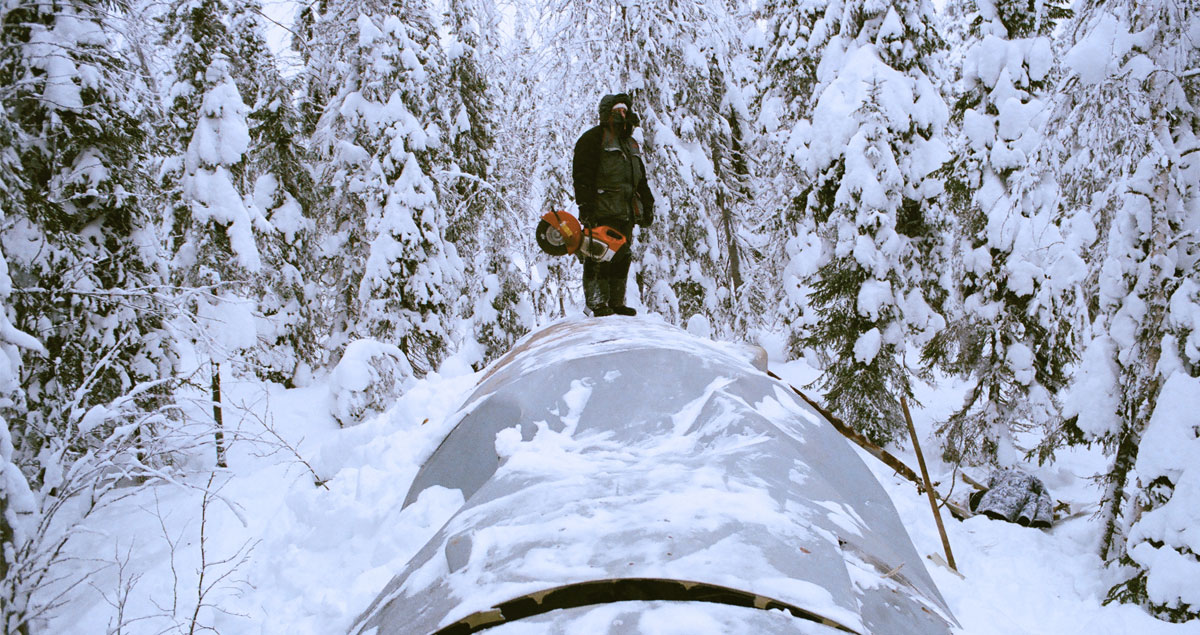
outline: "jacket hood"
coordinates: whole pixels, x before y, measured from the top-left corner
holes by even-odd
[[[633,110],[631,97],[625,93],[605,95],[601,98],[598,109],[599,119],[601,124],[607,123],[609,116],[614,105],[622,103],[629,107],[630,111]]]

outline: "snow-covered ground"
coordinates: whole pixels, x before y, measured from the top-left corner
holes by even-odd
[[[46,632],[69,634],[191,632],[193,623],[219,633],[286,633],[290,635],[345,632],[380,590],[463,503],[460,492],[431,487],[410,508],[400,509],[419,467],[451,429],[454,414],[481,376],[452,359],[437,373],[411,385],[389,410],[354,427],[340,429],[330,414],[334,407],[327,382],[294,391],[249,382],[225,387],[230,404],[243,404],[240,418],[228,412],[226,425],[239,431],[229,455],[230,469],[155,488],[115,503],[90,519],[87,532],[71,545],[73,573],[91,572],[86,583],[67,590]],[[943,516],[961,576],[929,560],[926,565],[966,635],[1053,634],[1200,633],[1200,624],[1170,624],[1158,621],[1137,607],[1100,604],[1111,582],[1096,555],[1098,528],[1086,512],[1044,531],[978,517],[962,522]],[[1080,511],[1093,509],[1100,493],[1087,478],[1106,467],[1100,452],[1080,449],[1060,452],[1052,468],[1029,467],[1057,499]],[[925,496],[869,455],[859,452],[892,499],[920,555],[941,554],[942,546]],[[930,434],[933,422],[956,406],[958,386],[921,386],[914,415],[933,477],[946,493],[953,469],[939,461]],[[818,374],[802,362],[782,362],[771,341],[765,341],[775,373],[800,388]],[[661,619],[653,633],[696,633],[694,622]],[[915,470],[918,463],[911,448],[889,448]]]

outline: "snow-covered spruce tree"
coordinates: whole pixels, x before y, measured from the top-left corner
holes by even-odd
[[[497,120],[504,117],[512,127],[513,144],[503,146],[505,154],[518,145],[530,145],[529,129],[535,104],[527,93],[510,90],[502,107],[497,103],[501,91],[494,83],[500,44],[497,8],[491,0],[451,0],[447,7],[447,28],[452,38],[447,51],[450,83],[445,110],[452,115],[445,166],[438,171],[439,198],[449,217],[446,238],[453,244],[466,266],[462,299],[453,314],[469,317],[470,331],[457,336],[478,342],[482,347],[475,365],[479,368],[507,351],[529,328],[528,290],[515,263],[519,252],[515,247],[527,229],[512,216],[518,207],[504,197],[508,193],[498,178]],[[527,169],[524,165],[508,167]]]
[[[12,284],[4,251],[0,244],[0,625],[6,633],[23,633],[28,631],[22,623],[29,612],[31,588],[18,574],[23,568],[22,554],[30,540],[30,518],[38,510],[37,500],[21,467],[8,418],[22,413],[24,395],[20,385],[22,346],[46,355],[40,344],[14,327],[9,318]],[[6,220],[6,210],[18,206],[22,184],[15,153],[8,152],[19,133],[0,102],[0,223]]]
[[[38,509],[37,498],[19,464],[13,437],[7,418],[13,413],[19,413],[24,395],[20,387],[21,346],[45,355],[45,350],[32,337],[18,331],[9,320],[9,300],[12,284],[3,252],[0,248],[0,625],[6,633],[28,633],[27,621],[32,611],[30,597],[34,589],[24,574],[27,565],[24,556],[31,541],[32,521]],[[0,141],[8,139],[8,135],[0,132]],[[0,206],[0,221],[4,218]],[[4,197],[6,204],[12,202]]]
[[[254,280],[263,269],[257,234],[271,230],[269,224],[247,195],[245,154],[250,142],[247,111],[235,78],[243,68],[236,62],[238,53],[228,27],[232,9],[222,0],[178,0],[170,5],[166,19],[167,51],[174,61],[167,112],[169,125],[159,143],[167,159],[161,171],[164,193],[170,205],[167,222],[171,278],[181,290],[187,331],[196,350],[197,364],[207,362],[213,406],[215,465],[224,468],[226,443],[222,427],[221,392],[222,366],[231,371],[231,362],[258,345]],[[191,375],[202,367],[181,369]]]
[[[339,348],[352,338],[368,337],[395,344],[404,350],[418,376],[435,369],[449,352],[452,308],[463,271],[454,249],[443,237],[446,218],[432,176],[445,149],[446,117],[438,108],[447,79],[447,65],[425,2],[414,0],[372,9],[356,2],[332,3],[320,20],[344,30],[327,44],[329,52],[349,60],[338,67],[337,92],[317,126],[316,141],[321,164],[318,178],[330,188],[320,212],[322,231],[333,238],[325,242],[325,284],[337,290],[337,302],[327,309],[337,312],[343,323],[335,324],[333,348]],[[340,31],[330,28],[326,32],[336,36]]]
[[[809,308],[810,289],[806,284],[820,262],[821,245],[814,220],[804,214],[810,179],[794,156],[799,144],[793,133],[801,122],[810,118],[813,92],[817,85],[816,70],[818,59],[812,52],[827,41],[828,33],[813,33],[825,12],[828,0],[767,0],[759,8],[757,17],[763,22],[763,41],[758,43],[759,89],[756,127],[759,131],[752,151],[758,159],[761,185],[758,205],[763,211],[753,234],[764,238],[748,280],[746,296],[760,298],[760,306],[748,305],[744,310],[755,310],[765,319],[776,320],[786,336],[791,355],[803,355],[802,340],[809,322],[817,317]]]
[[[1194,528],[1200,524],[1200,469],[1195,461],[1200,451],[1200,380],[1178,368],[1166,378],[1140,443],[1135,468],[1139,483],[1134,502],[1137,516],[1128,533],[1126,553],[1120,560],[1126,579],[1110,590],[1107,600],[1140,604],[1160,619],[1173,622],[1200,619],[1200,599],[1194,582],[1200,569],[1200,540],[1195,537]],[[1195,306],[1200,297],[1200,287],[1192,282],[1179,299]],[[1193,308],[1189,333],[1200,332]]]
[[[942,180],[930,175],[950,157],[942,135],[949,113],[936,82],[942,75],[936,59],[940,44],[930,3],[918,0],[887,5],[852,0],[830,3],[816,28],[830,37],[821,48],[812,121],[796,132],[802,147],[796,152],[814,185],[805,202],[805,213],[816,222],[827,255],[811,281],[811,303],[819,317],[802,344],[816,352],[825,369],[821,380],[829,407],[876,442],[889,442],[903,426],[898,397],[912,397],[906,357],[910,345],[923,346],[945,323],[935,309],[940,303],[932,258],[939,253],[942,219],[935,200],[942,192]]]
[[[722,93],[720,132],[712,142],[710,150],[714,167],[715,183],[715,211],[718,215],[725,267],[724,275],[731,298],[722,302],[731,315],[722,323],[724,333],[744,336],[768,323],[764,316],[762,300],[748,290],[745,282],[762,261],[762,248],[767,239],[760,232],[763,218],[775,211],[758,204],[759,197],[749,146],[752,142],[754,128],[751,122],[751,107],[754,100],[754,63],[745,51],[726,61],[710,56],[710,83],[714,90]]]
[[[1102,441],[1113,455],[1113,464],[1104,478],[1100,555],[1107,561],[1122,559],[1140,572],[1114,597],[1135,600],[1170,618],[1195,613],[1195,603],[1172,587],[1153,585],[1152,560],[1182,559],[1196,567],[1193,547],[1153,528],[1165,514],[1150,515],[1147,524],[1138,528],[1139,518],[1129,510],[1128,497],[1154,508],[1177,509],[1195,504],[1185,493],[1180,506],[1172,506],[1170,488],[1157,478],[1190,479],[1160,457],[1148,462],[1148,475],[1134,470],[1142,438],[1150,421],[1163,421],[1165,426],[1191,425],[1168,417],[1154,418],[1161,391],[1175,374],[1200,375],[1200,337],[1196,330],[1200,219],[1195,211],[1200,203],[1200,163],[1196,158],[1198,130],[1196,68],[1200,66],[1200,54],[1187,34],[1195,30],[1194,16],[1185,7],[1169,2],[1113,2],[1085,5],[1067,27],[1070,49],[1064,58],[1069,75],[1058,97],[1053,125],[1061,122],[1061,183],[1072,222],[1091,245],[1088,268],[1095,273],[1087,288],[1093,335],[1081,361],[1065,412],[1085,439]],[[1147,480],[1130,482],[1134,475]],[[1126,544],[1136,534],[1138,543]]]
[[[0,623],[7,633],[27,633],[28,629],[22,622],[29,609],[31,589],[27,588],[16,578],[16,574],[21,568],[19,554],[28,540],[25,518],[36,510],[36,501],[25,476],[14,462],[14,448],[8,422],[0,417],[0,601],[4,601],[0,613]],[[16,388],[16,373],[8,377],[11,388]]]
[[[749,130],[745,85],[748,73],[733,9],[720,1],[650,8],[624,16],[630,38],[621,44],[630,56],[625,64],[638,108],[642,110],[646,139],[644,151],[657,201],[655,226],[649,230],[638,278],[641,285],[651,291],[646,304],[672,321],[684,323],[694,315],[705,316],[722,335],[733,332],[735,296],[741,283],[741,229],[750,198],[746,177],[749,170],[740,146],[745,145],[744,131]]]
[[[474,302],[472,317],[476,341],[482,346],[481,358],[475,362],[476,367],[481,368],[509,350],[518,339],[530,330],[534,323],[534,318],[527,279],[521,276],[512,260],[515,251],[509,237],[522,233],[528,233],[527,228],[511,223],[491,223],[492,233],[486,236],[482,244],[489,256],[484,262],[484,269],[475,272],[480,284],[468,295]]]
[[[181,1],[172,5],[166,30],[175,65],[168,116],[172,124],[174,160],[167,164],[165,186],[175,192],[176,200],[171,219],[169,241],[173,257],[172,270],[178,284],[208,292],[195,298],[193,309],[198,318],[213,318],[213,333],[241,330],[246,324],[219,325],[222,305],[237,306],[244,317],[249,307],[244,295],[251,274],[261,269],[262,262],[255,235],[255,223],[265,223],[257,209],[249,208],[242,188],[245,168],[244,156],[250,142],[247,111],[236,81],[236,53],[228,26],[230,7],[221,0]],[[253,337],[253,331],[234,336],[243,339],[241,349],[252,345],[245,336]]]
[[[957,260],[952,278],[961,306],[924,352],[928,361],[970,382],[963,403],[938,429],[945,460],[1009,464],[1018,459],[1014,434],[1029,433],[1045,437],[1059,425],[1058,394],[1066,384],[1068,366],[1074,359],[1074,334],[1069,321],[1061,317],[1066,311],[1070,292],[1084,277],[1083,261],[1068,248],[1057,225],[1059,196],[1052,171],[1043,165],[1055,157],[1044,145],[1042,130],[1050,113],[1046,98],[1054,64],[1050,36],[1058,20],[1069,13],[1061,4],[979,1],[967,1],[963,17],[969,23],[960,89],[952,111],[954,159],[947,169],[945,204],[957,219]]]
[[[50,3],[7,3],[0,11],[0,291],[0,411],[4,420],[0,450],[1,541],[4,573],[0,585],[0,623],[6,633],[25,633],[54,606],[54,598],[35,598],[37,590],[50,582],[62,584],[63,545],[75,534],[76,522],[109,497],[115,474],[135,464],[160,462],[162,457],[153,452],[162,419],[108,417],[105,404],[121,399],[127,412],[150,413],[170,393],[165,381],[148,388],[145,382],[171,376],[172,348],[162,329],[164,312],[153,231],[141,201],[147,184],[143,162],[147,92],[127,66],[119,41],[108,31],[116,4],[69,1]],[[21,360],[13,348],[15,344],[32,351]]]
[[[567,195],[564,188],[534,191],[542,182],[546,149],[542,143],[529,143],[530,138],[550,138],[537,107],[514,107],[515,112],[527,112],[529,116],[503,116],[496,126],[497,147],[506,149],[494,157],[486,199],[490,205],[477,227],[470,284],[464,298],[473,303],[470,311],[474,337],[481,347],[480,356],[474,364],[481,368],[504,353],[536,324],[535,303],[542,302],[541,315],[561,315],[566,312],[562,301],[572,287],[563,283],[575,262],[573,258],[549,258],[536,247],[529,229],[540,215],[538,209],[562,208]],[[519,77],[522,67],[504,71],[504,88],[497,92],[518,103],[537,104],[532,81]],[[556,203],[532,201],[550,195]],[[539,130],[546,133],[546,137],[537,136]],[[534,291],[534,279],[539,283]]]
[[[260,19],[261,10],[257,0],[236,0],[229,27],[238,66],[235,81],[246,104],[250,138],[240,190],[252,195],[252,203],[271,225],[259,238],[263,266],[255,280],[256,320],[260,343],[251,353],[256,372],[268,379],[287,384],[306,378],[311,367],[325,362],[320,344],[322,322],[317,316],[319,291],[313,281],[316,271],[314,255],[316,241],[312,216],[317,191],[310,174],[299,115],[292,98],[293,84],[282,77],[275,59],[266,44]]]
[[[542,23],[529,6],[520,6],[514,15],[514,36],[505,42],[498,58],[505,60],[493,73],[501,115],[495,123],[497,155],[494,180],[499,206],[489,224],[489,240],[510,239],[505,253],[512,258],[511,266],[500,268],[496,289],[509,288],[529,303],[516,305],[524,329],[533,327],[537,318],[557,318],[580,304],[580,264],[575,258],[547,256],[537,246],[529,229],[544,212],[561,209],[575,214],[571,201],[571,158],[576,137],[591,120],[591,110],[580,106],[594,100],[590,95],[580,99],[568,98],[575,75],[563,64],[553,61],[563,48],[554,43],[537,49],[531,42],[538,34],[531,32],[531,23]],[[490,348],[498,346],[490,340],[481,340]]]
[[[479,252],[478,242],[487,218],[486,213],[495,207],[494,192],[490,185],[495,137],[493,129],[495,121],[502,111],[497,108],[491,85],[483,67],[485,50],[493,53],[497,43],[496,25],[486,19],[495,9],[487,0],[449,0],[446,14],[448,31],[451,37],[447,52],[447,71],[454,98],[444,105],[454,109],[448,131],[448,168],[440,180],[448,214],[447,239],[455,245],[464,257],[472,257]],[[510,116],[523,110],[522,106],[516,105],[504,115]]]
[[[138,83],[107,27],[108,5],[74,0],[54,4],[10,3],[0,13],[0,103],[6,117],[5,187],[0,199],[7,217],[0,235],[14,285],[10,306],[13,325],[41,340],[49,354],[26,357],[20,382],[27,395],[23,408],[9,419],[17,458],[36,487],[52,465],[88,451],[88,439],[74,437],[79,444],[66,448],[61,440],[75,410],[108,402],[142,381],[170,374],[172,352],[163,328],[155,236],[139,199],[147,181],[143,164],[146,88]],[[163,390],[143,395],[143,404],[150,408]],[[99,440],[112,428],[101,426],[90,439]]]

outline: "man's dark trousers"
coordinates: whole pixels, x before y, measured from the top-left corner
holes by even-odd
[[[625,295],[628,274],[632,259],[633,227],[632,223],[614,224],[607,225],[626,237],[627,242],[614,256],[610,262],[597,262],[589,259],[584,261],[582,277],[586,304],[594,311],[602,306],[613,308],[625,306]]]

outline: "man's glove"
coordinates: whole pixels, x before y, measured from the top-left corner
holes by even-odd
[[[642,205],[641,210],[637,224],[643,227],[648,227],[652,225],[654,220],[654,207],[653,203],[648,205]]]
[[[591,225],[592,223],[594,213],[592,205],[582,203],[578,205],[579,219],[581,224],[586,227]]]

